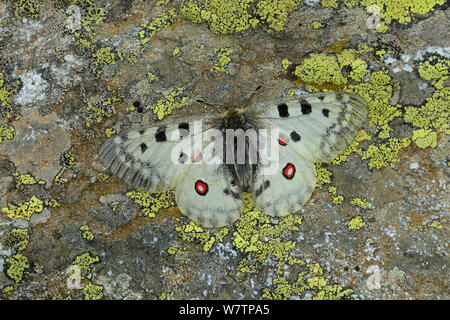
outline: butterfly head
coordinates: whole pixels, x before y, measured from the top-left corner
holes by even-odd
[[[222,123],[222,127],[226,129],[240,129],[238,128],[246,129],[248,122],[248,116],[246,107],[238,107],[234,106],[229,108],[224,112],[218,114],[217,119]]]

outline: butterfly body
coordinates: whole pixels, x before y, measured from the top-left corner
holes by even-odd
[[[244,107],[230,107],[224,112],[186,120],[166,122],[110,139],[100,148],[100,156],[111,171],[134,187],[157,192],[175,189],[177,205],[183,213],[193,220],[207,227],[216,227],[230,224],[239,218],[239,214],[244,205],[242,194],[247,191],[252,194],[255,206],[271,216],[282,216],[298,211],[310,197],[315,186],[315,162],[331,160],[340,154],[351,142],[368,115],[364,100],[354,94],[340,93],[322,93],[271,101]],[[202,128],[196,128],[196,122],[201,120]],[[182,141],[187,147],[179,148]],[[264,130],[270,135],[263,135]]]

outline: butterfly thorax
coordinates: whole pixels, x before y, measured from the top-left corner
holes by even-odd
[[[251,189],[254,178],[254,174],[257,168],[257,163],[251,161],[250,158],[249,151],[253,147],[257,150],[256,146],[247,135],[245,137],[244,148],[244,161],[239,161],[238,148],[242,148],[238,141],[237,135],[240,133],[246,134],[252,129],[256,130],[257,126],[251,114],[247,112],[247,108],[231,107],[226,111],[218,115],[216,119],[216,128],[220,129],[223,135],[224,151],[223,155],[225,165],[229,172],[233,177],[232,181],[238,185],[242,191],[247,191]]]

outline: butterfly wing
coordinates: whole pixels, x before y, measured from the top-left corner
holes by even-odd
[[[366,119],[368,112],[366,102],[358,95],[349,93],[333,92],[328,92],[288,98],[282,101],[265,103],[257,107],[260,111],[257,117],[262,119],[268,129],[275,127],[280,129],[280,138],[303,157],[313,162],[322,161],[329,161],[341,154],[352,141]]]
[[[165,125],[161,124],[141,130],[135,131],[109,139],[101,148],[99,152],[101,158],[110,171],[135,188],[147,190],[151,192],[162,192],[172,189],[176,189],[176,201],[179,209],[191,219],[207,227],[220,227],[234,222],[239,216],[243,203],[240,197],[240,192],[235,183],[230,183],[232,178],[224,165],[211,163],[213,157],[215,144],[209,139],[205,139],[204,134],[209,127],[207,123],[204,128],[191,122],[182,122],[175,125]],[[198,146],[196,140],[202,136]]]
[[[234,182],[232,176],[224,165],[216,164],[203,163],[191,165],[183,177],[181,182],[176,186],[176,201],[179,209],[191,219],[206,227],[220,227],[231,224],[239,218],[240,212],[244,205],[240,191]]]
[[[268,162],[268,166],[264,168],[270,168],[266,174],[259,172],[255,180],[252,193],[254,200],[254,205],[263,212],[272,216],[284,216],[299,210],[309,198],[315,187],[316,173],[314,163],[304,158],[292,148],[285,148],[281,147],[279,151],[279,161]]]
[[[262,121],[264,127],[270,129],[275,128],[279,130],[279,137],[274,137],[279,146],[279,160],[269,161],[269,165],[279,164],[277,171],[266,174],[261,170],[255,180],[252,192],[256,206],[269,215],[282,216],[298,211],[309,198],[315,188],[315,169],[314,162],[321,161],[328,161],[338,156],[349,145],[367,117],[367,109],[365,101],[357,95],[342,93],[321,93],[287,99],[278,103],[269,102],[259,106],[258,118]]]
[[[123,135],[111,138],[104,143],[99,152],[100,157],[111,172],[135,188],[147,190],[153,192],[163,192],[174,188],[188,168],[190,163],[194,163],[201,156],[202,144],[196,146],[194,140],[204,131],[193,122],[181,122],[174,125],[159,124],[145,129],[129,132]]]

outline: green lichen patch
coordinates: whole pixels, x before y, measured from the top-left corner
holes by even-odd
[[[0,127],[0,143],[1,143],[5,140],[11,140],[14,138],[15,134],[15,130],[13,126],[10,124],[6,123],[1,126]]]
[[[28,258],[19,253],[17,254],[12,256],[6,259],[6,263],[10,264],[9,265],[8,269],[6,270],[6,274],[13,280],[17,283],[21,281],[23,277],[24,272],[29,266]]]
[[[170,9],[163,14],[158,16],[148,23],[141,25],[142,29],[138,32],[138,40],[142,45],[146,45],[157,32],[173,24],[178,20],[178,16],[175,9]]]
[[[355,206],[357,206],[363,209],[372,209],[373,207],[373,206],[367,199],[356,197],[358,198],[353,198],[350,203]]]
[[[39,5],[38,1],[28,0],[13,0],[10,8],[12,13],[17,17],[28,17],[32,18],[37,19],[39,15]]]
[[[264,299],[279,300],[289,299],[293,296],[300,297],[304,297],[307,292],[311,296],[306,299],[319,300],[333,300],[348,299],[353,291],[352,289],[344,289],[340,284],[330,284],[330,280],[323,275],[323,268],[317,263],[307,263],[298,260],[296,261],[292,261],[290,265],[292,265],[301,270],[298,275],[295,281],[289,280],[285,273],[290,269],[280,264],[277,269],[277,275],[273,281],[273,285],[269,288],[264,288],[262,296]]]
[[[29,201],[23,202],[16,205],[12,204],[8,204],[8,207],[2,208],[2,212],[6,214],[10,219],[21,219],[30,220],[32,215],[35,213],[41,213],[44,207],[44,202],[39,199],[35,196],[32,196]]]
[[[450,61],[447,59],[442,59],[437,56],[431,56],[425,61],[420,63],[418,70],[421,77],[425,80],[429,81],[436,89],[431,97],[428,97],[423,105],[419,107],[409,106],[405,107],[405,113],[404,118],[405,122],[410,123],[417,128],[413,132],[412,139],[419,148],[436,147],[441,134],[450,134],[450,113],[447,108],[450,104],[450,87],[445,85],[450,73]]]
[[[71,180],[76,178],[78,174],[78,169],[76,165],[75,157],[71,150],[69,150],[64,152],[61,156],[60,160],[61,168],[57,174],[55,175],[54,182],[58,184],[61,184],[69,182]]]
[[[123,101],[124,96],[119,92],[121,90],[115,90],[111,95],[102,102],[97,104],[89,104],[85,109],[86,117],[85,123],[86,127],[90,127],[94,124],[99,124],[106,118],[110,118],[116,114],[116,110],[115,105]]]
[[[411,144],[411,140],[408,136],[404,138],[391,138],[385,143],[377,145],[370,145],[367,150],[363,152],[362,159],[365,160],[369,160],[368,164],[369,168],[373,168],[380,169],[389,166],[393,166],[400,161],[400,152]]]
[[[168,94],[165,100],[159,100],[155,105],[151,106],[151,110],[156,114],[159,120],[161,120],[167,115],[171,114],[173,110],[177,109],[185,105],[189,98],[190,97],[182,96],[183,88],[177,88]]]
[[[231,63],[231,60],[230,56],[234,49],[230,48],[215,48],[214,50],[214,54],[217,58],[218,62],[214,65],[212,66],[210,70],[211,72],[222,73],[228,74],[227,66]]]
[[[8,89],[5,85],[4,75],[0,71],[0,111],[2,116],[8,119],[13,118],[13,111],[12,106],[10,103],[12,96],[17,90],[17,88]],[[0,138],[6,139],[4,138],[11,139],[14,135],[13,127],[9,124],[3,124],[0,130]],[[20,83],[16,83],[17,85]]]
[[[330,183],[331,181],[332,172],[325,168],[321,162],[315,164],[316,170],[316,187],[321,188],[322,188],[323,185],[326,184]]]
[[[310,91],[315,91],[324,89],[333,90],[340,90],[347,86],[352,81],[361,81],[369,72],[367,63],[358,56],[366,52],[367,49],[362,47],[360,50],[350,49],[337,49],[332,46],[326,52],[320,53],[312,53],[310,56],[303,60],[301,64],[297,66],[294,73],[298,78],[298,84],[306,84],[306,88]],[[350,70],[348,77],[344,76],[344,71],[348,69]],[[328,53],[329,50],[336,53]]]
[[[116,64],[116,59],[117,55],[111,47],[102,47],[95,51],[92,55],[93,58],[96,65],[97,66],[107,65]]]
[[[347,225],[349,231],[350,230],[358,230],[364,226],[366,224],[360,216],[357,216],[349,221]]]
[[[80,229],[82,232],[82,236],[85,240],[90,241],[91,241],[95,238],[94,237],[93,233],[92,233],[87,225],[84,225],[80,227]]]
[[[29,238],[28,231],[29,230],[25,229],[14,228],[7,234],[4,240],[6,247],[13,249],[15,249],[20,252],[24,250],[28,246]]]
[[[411,22],[414,15],[425,15],[430,13],[436,6],[444,4],[446,0],[418,0],[414,1],[408,0],[399,0],[395,1],[387,0],[322,0],[321,3],[324,7],[330,7],[337,8],[340,3],[350,8],[352,8],[359,5],[364,7],[368,13],[370,15],[375,17],[375,21],[379,20],[377,24],[373,26],[374,30],[378,32],[385,32],[389,29],[389,25],[394,22],[402,24],[407,24]]]
[[[210,230],[205,229],[193,221],[187,222],[189,223],[184,223],[180,226],[176,228],[179,237],[184,241],[195,243],[199,243],[202,247],[205,252],[208,252],[216,242],[222,242],[225,236],[229,233],[229,229],[226,226],[214,232]]]
[[[84,31],[92,35],[93,30],[93,26],[100,24],[100,23],[106,19],[106,14],[103,8],[101,8],[89,7],[86,13],[82,19],[81,22],[82,28],[83,26]]]
[[[236,223],[236,230],[232,235],[231,239],[234,247],[239,251],[245,254],[245,258],[239,262],[236,275],[238,278],[248,273],[255,273],[259,271],[262,265],[269,256],[274,257],[281,263],[288,263],[293,258],[289,255],[295,245],[295,241],[283,240],[283,235],[290,232],[299,230],[299,227],[302,221],[302,217],[291,215],[279,219],[278,223],[273,223],[270,217],[253,208],[252,198],[250,194],[244,194],[246,202],[246,206],[241,214],[240,218]]]
[[[93,283],[89,281],[83,289],[84,299],[87,300],[98,300],[102,298],[103,296],[103,286],[93,284]]]
[[[159,80],[159,77],[153,73],[152,72],[148,72],[147,74],[147,78],[149,82],[150,83],[151,83],[155,82]]]
[[[320,29],[325,27],[326,25],[323,23],[319,21],[313,21],[311,24],[312,28],[315,29]]]
[[[92,257],[89,252],[87,252],[85,253],[80,255],[76,257],[72,264],[73,265],[78,267],[80,272],[80,273],[89,268],[92,264],[100,261],[99,257],[98,256]]]
[[[182,2],[181,11],[184,17],[194,23],[206,23],[211,31],[216,34],[225,34],[238,33],[252,28],[263,27],[269,32],[274,32],[282,31],[288,21],[289,12],[291,12],[301,4],[301,0],[280,0],[275,2],[266,0],[232,0],[228,1],[212,0],[190,0]]]
[[[126,196],[134,201],[140,208],[140,212],[144,215],[148,217],[154,217],[163,209],[171,207],[175,205],[174,195],[172,191],[165,192],[163,193],[153,194],[147,191],[137,190],[132,190],[125,194]]]

